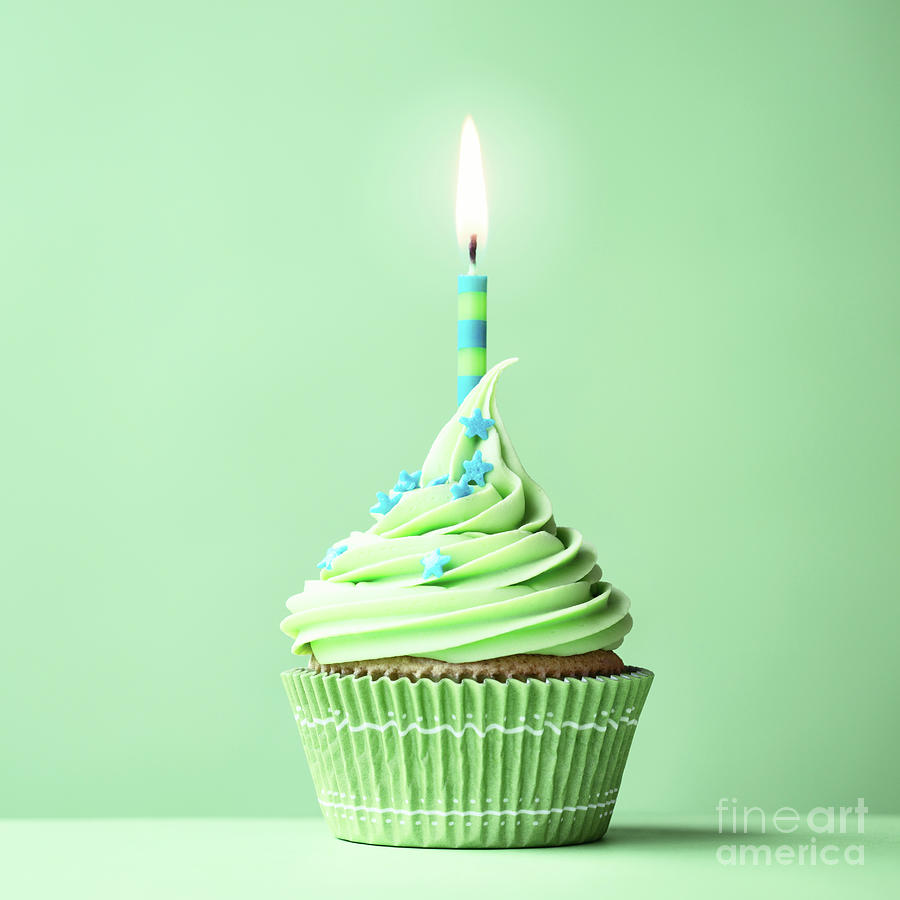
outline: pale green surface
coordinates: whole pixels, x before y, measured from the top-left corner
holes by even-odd
[[[258,897],[273,900],[319,896],[393,898],[409,894],[438,900],[509,895],[511,889],[521,898],[626,896],[632,898],[701,898],[719,896],[735,898],[834,898],[891,896],[900,877],[900,818],[875,817],[866,825],[864,866],[787,866],[723,868],[715,859],[722,838],[708,827],[709,819],[667,817],[615,818],[606,839],[596,844],[539,850],[469,851],[397,849],[346,843],[332,838],[321,820],[133,820],[0,822],[0,888],[9,887],[7,896],[35,898],[106,898],[196,900]],[[784,843],[783,838],[771,838],[772,847]]]
[[[420,459],[455,402],[457,250],[453,214],[459,126],[471,111],[484,149],[492,234],[482,258],[490,283],[490,360],[521,356],[504,389],[504,417],[528,470],[551,495],[557,513],[596,545],[607,576],[631,596],[638,624],[628,638],[626,660],[657,672],[627,769],[621,810],[712,810],[721,795],[773,808],[866,800],[873,810],[900,810],[897,624],[900,266],[899,5],[891,0],[564,2],[536,8],[518,2],[284,3],[37,1],[4,5],[0,35],[0,376],[2,383],[3,738],[0,742],[0,812],[11,815],[290,815],[314,810],[313,792],[278,675],[293,662],[277,622],[327,546],[355,523],[366,525],[375,490]],[[261,875],[299,894],[305,872],[286,854]]]

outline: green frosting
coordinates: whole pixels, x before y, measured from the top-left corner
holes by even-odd
[[[347,549],[333,558],[318,580],[306,581],[304,591],[288,600],[289,614],[280,625],[294,640],[294,653],[314,653],[321,662],[340,662],[404,655],[465,662],[521,653],[569,655],[619,646],[632,625],[627,597],[602,579],[595,552],[576,529],[556,527],[548,495],[525,472],[508,437],[497,408],[495,390],[500,373],[516,359],[493,366],[438,435],[422,467],[421,488],[404,492],[396,505],[365,532],[354,532],[333,546]],[[453,500],[450,486],[464,475],[463,463],[479,450],[492,467],[482,487],[472,485],[472,494]],[[471,416],[477,407],[495,422],[486,439],[468,438],[458,418]],[[450,558],[441,577],[424,578],[423,557],[437,549]],[[449,474],[450,482],[427,487],[429,481]]]

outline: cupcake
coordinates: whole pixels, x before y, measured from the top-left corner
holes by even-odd
[[[502,424],[495,398],[496,382],[510,360],[491,368],[440,432],[419,471],[401,472],[391,491],[379,492],[370,511],[376,523],[333,543],[319,564],[320,577],[291,599],[281,629],[293,639],[293,653],[309,657],[309,664],[282,673],[323,813],[335,836],[352,841],[397,846],[471,848],[547,846],[595,841],[606,832],[617,798],[625,761],[653,675],[648,670],[625,665],[616,652],[632,625],[627,596],[602,579],[595,552],[576,529],[556,526],[548,496],[525,472]]]

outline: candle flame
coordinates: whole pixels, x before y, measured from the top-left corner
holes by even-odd
[[[479,249],[483,246],[487,238],[488,217],[485,182],[479,137],[472,117],[468,116],[463,124],[460,149],[456,205],[456,228],[459,244],[464,249],[468,248],[471,237],[475,235]]]

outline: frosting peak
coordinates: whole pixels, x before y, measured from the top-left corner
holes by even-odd
[[[549,498],[525,471],[509,440],[496,404],[495,389],[501,372],[516,359],[497,364],[486,374],[439,433],[420,471],[411,476],[403,469],[394,489],[371,509],[377,521],[365,532],[354,532],[331,546],[321,564],[320,581],[307,581],[303,592],[287,601],[291,614],[282,621],[282,630],[295,639],[294,653],[313,653],[321,662],[343,662],[400,655],[431,657],[450,662],[466,662],[520,653],[573,654],[618,647],[631,625],[628,598],[604,581],[593,550],[575,529],[556,527]]]

